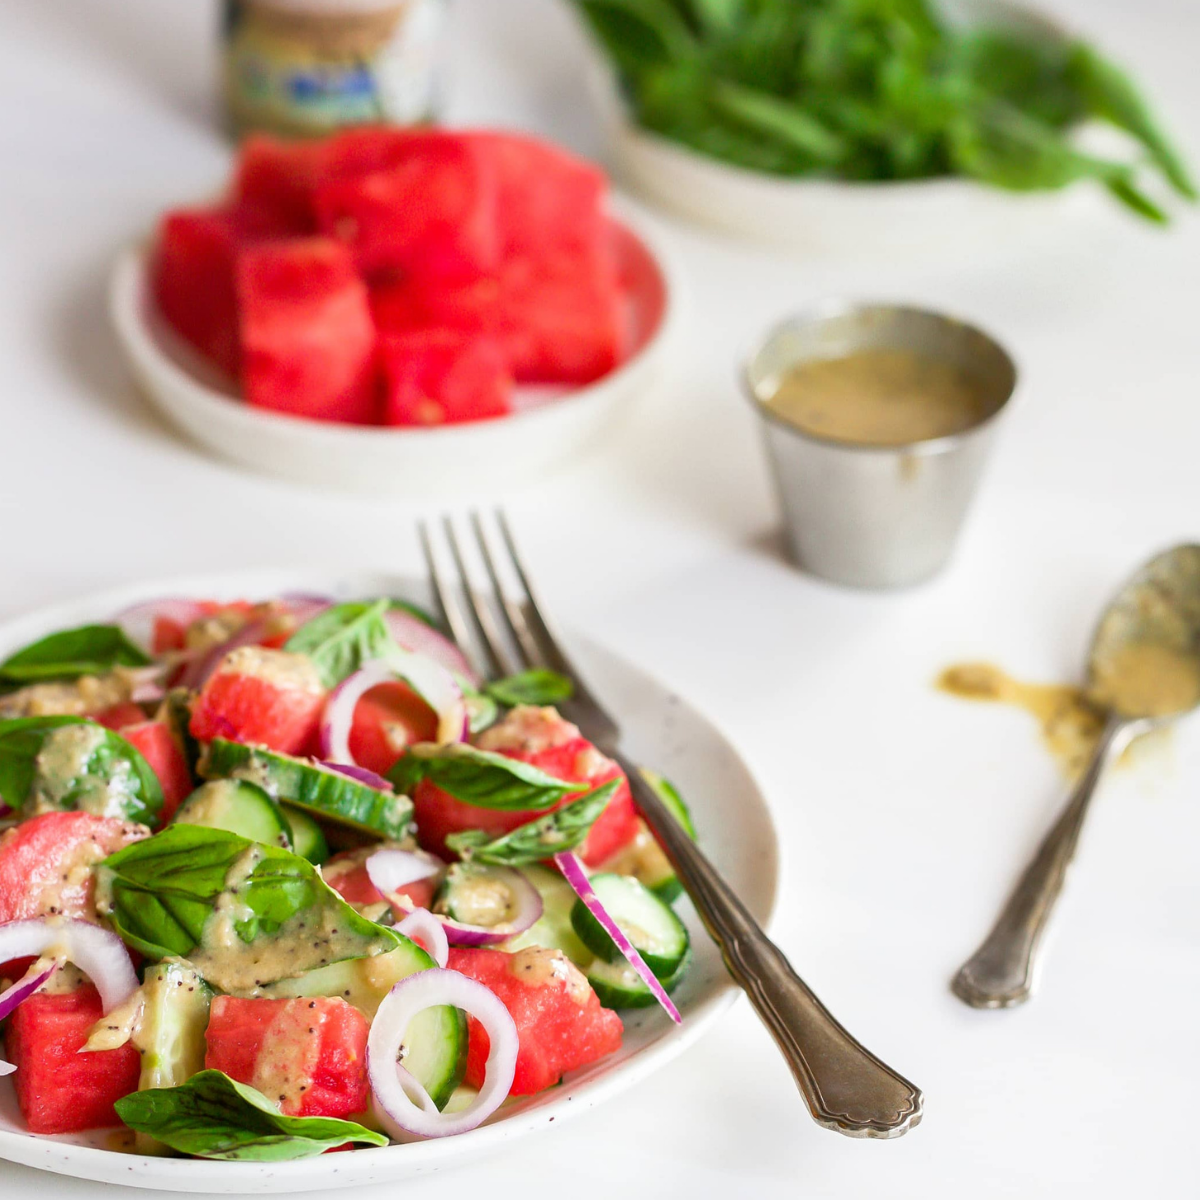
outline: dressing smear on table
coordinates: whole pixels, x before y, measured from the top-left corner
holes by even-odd
[[[1107,707],[1111,702],[1102,677],[1092,692],[1073,685],[1029,683],[1014,678],[992,663],[972,662],[947,666],[936,679],[935,685],[939,690],[963,699],[1004,704],[1026,711],[1037,722],[1043,743],[1068,779],[1074,781],[1082,775],[1091,758],[1105,724]],[[1171,733],[1169,725],[1140,736],[1130,743],[1117,764],[1127,766],[1143,762],[1169,744]]]
[[[1037,721],[1043,742],[1067,776],[1073,779],[1082,774],[1094,750],[1105,722],[1104,709],[1090,700],[1084,689],[1068,685],[1027,683],[1013,678],[995,665],[977,662],[949,666],[937,678],[936,687],[959,698],[1005,704],[1025,710]]]
[[[765,404],[772,413],[805,433],[832,440],[863,445],[900,446],[956,434],[975,426],[994,410],[986,386],[976,376],[956,364],[906,349],[870,347],[844,356],[798,363],[780,376]]]

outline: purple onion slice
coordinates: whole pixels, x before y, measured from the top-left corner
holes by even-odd
[[[582,902],[610,936],[630,965],[654,995],[660,1004],[675,1023],[682,1024],[682,1017],[661,983],[647,965],[635,947],[603,905],[592,888],[586,871],[579,857],[571,852],[560,852],[554,855],[554,860],[568,883],[577,894]]]
[[[497,1110],[507,1096],[514,1080],[519,1043],[516,1026],[504,1003],[484,985],[456,971],[436,968],[412,974],[395,985],[382,1002],[370,1027],[367,1050],[368,1073],[378,1113],[385,1130],[398,1141],[449,1136],[473,1130]],[[451,1114],[440,1113],[424,1088],[400,1063],[405,1048],[403,1040],[415,1015],[427,1009],[445,1005],[460,1008],[479,1021],[488,1035],[490,1045],[483,1084],[474,1100],[464,1110]]]

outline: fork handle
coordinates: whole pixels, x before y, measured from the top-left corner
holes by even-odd
[[[1032,994],[1048,924],[1066,879],[1093,796],[1109,764],[1141,725],[1112,715],[1108,720],[1085,774],[1018,881],[987,937],[954,977],[950,987],[961,1000],[975,1008],[1007,1008],[1026,1002]]]
[[[896,1138],[921,1121],[923,1100],[921,1091],[869,1052],[839,1024],[799,976],[658,797],[634,764],[618,754],[617,760],[628,776],[636,803],[665,850],[712,939],[717,943],[729,972],[745,992],[781,1050],[817,1124],[852,1137]]]

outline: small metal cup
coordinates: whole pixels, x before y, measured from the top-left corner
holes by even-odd
[[[774,329],[747,363],[745,380],[750,398],[761,418],[793,558],[801,568],[833,582],[860,587],[888,588],[915,584],[936,575],[950,557],[986,459],[999,416],[1014,392],[1017,374],[1012,360],[994,340],[970,325],[930,312],[897,306],[836,303],[790,320]],[[986,410],[980,421],[963,432],[900,446],[874,446],[830,440],[803,431],[777,416],[766,405],[784,372],[802,362],[839,357],[866,348],[907,349],[955,364],[975,376],[985,388]]]

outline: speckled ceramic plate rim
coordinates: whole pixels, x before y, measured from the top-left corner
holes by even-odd
[[[44,1138],[14,1127],[11,1084],[0,1080],[0,1159],[99,1182],[176,1191],[222,1193],[303,1191],[399,1180],[487,1156],[508,1141],[584,1111],[630,1087],[687,1049],[732,1005],[738,995],[689,906],[684,905],[697,953],[696,965],[677,997],[686,1021],[677,1029],[657,1009],[626,1014],[627,1040],[618,1056],[569,1075],[562,1086],[503,1112],[486,1125],[463,1136],[277,1164],[231,1163],[127,1155],[100,1147],[103,1133]],[[727,822],[707,848],[761,923],[769,923],[775,904],[779,874],[779,845],[765,800],[749,772],[729,743],[699,712],[636,667],[586,639],[571,638],[584,669],[602,696],[636,697],[627,727],[630,749],[673,775],[692,804],[703,843],[705,832],[715,830],[728,796],[736,794],[739,819],[732,832]],[[346,596],[386,593],[419,596],[424,589],[405,576],[382,572],[354,574],[301,570],[250,570],[137,584],[80,599],[0,623],[0,653],[6,653],[50,630],[106,617],[139,600],[165,595],[262,597],[296,589]],[[739,871],[729,869],[737,852],[744,858]],[[685,753],[698,778],[687,777]]]

